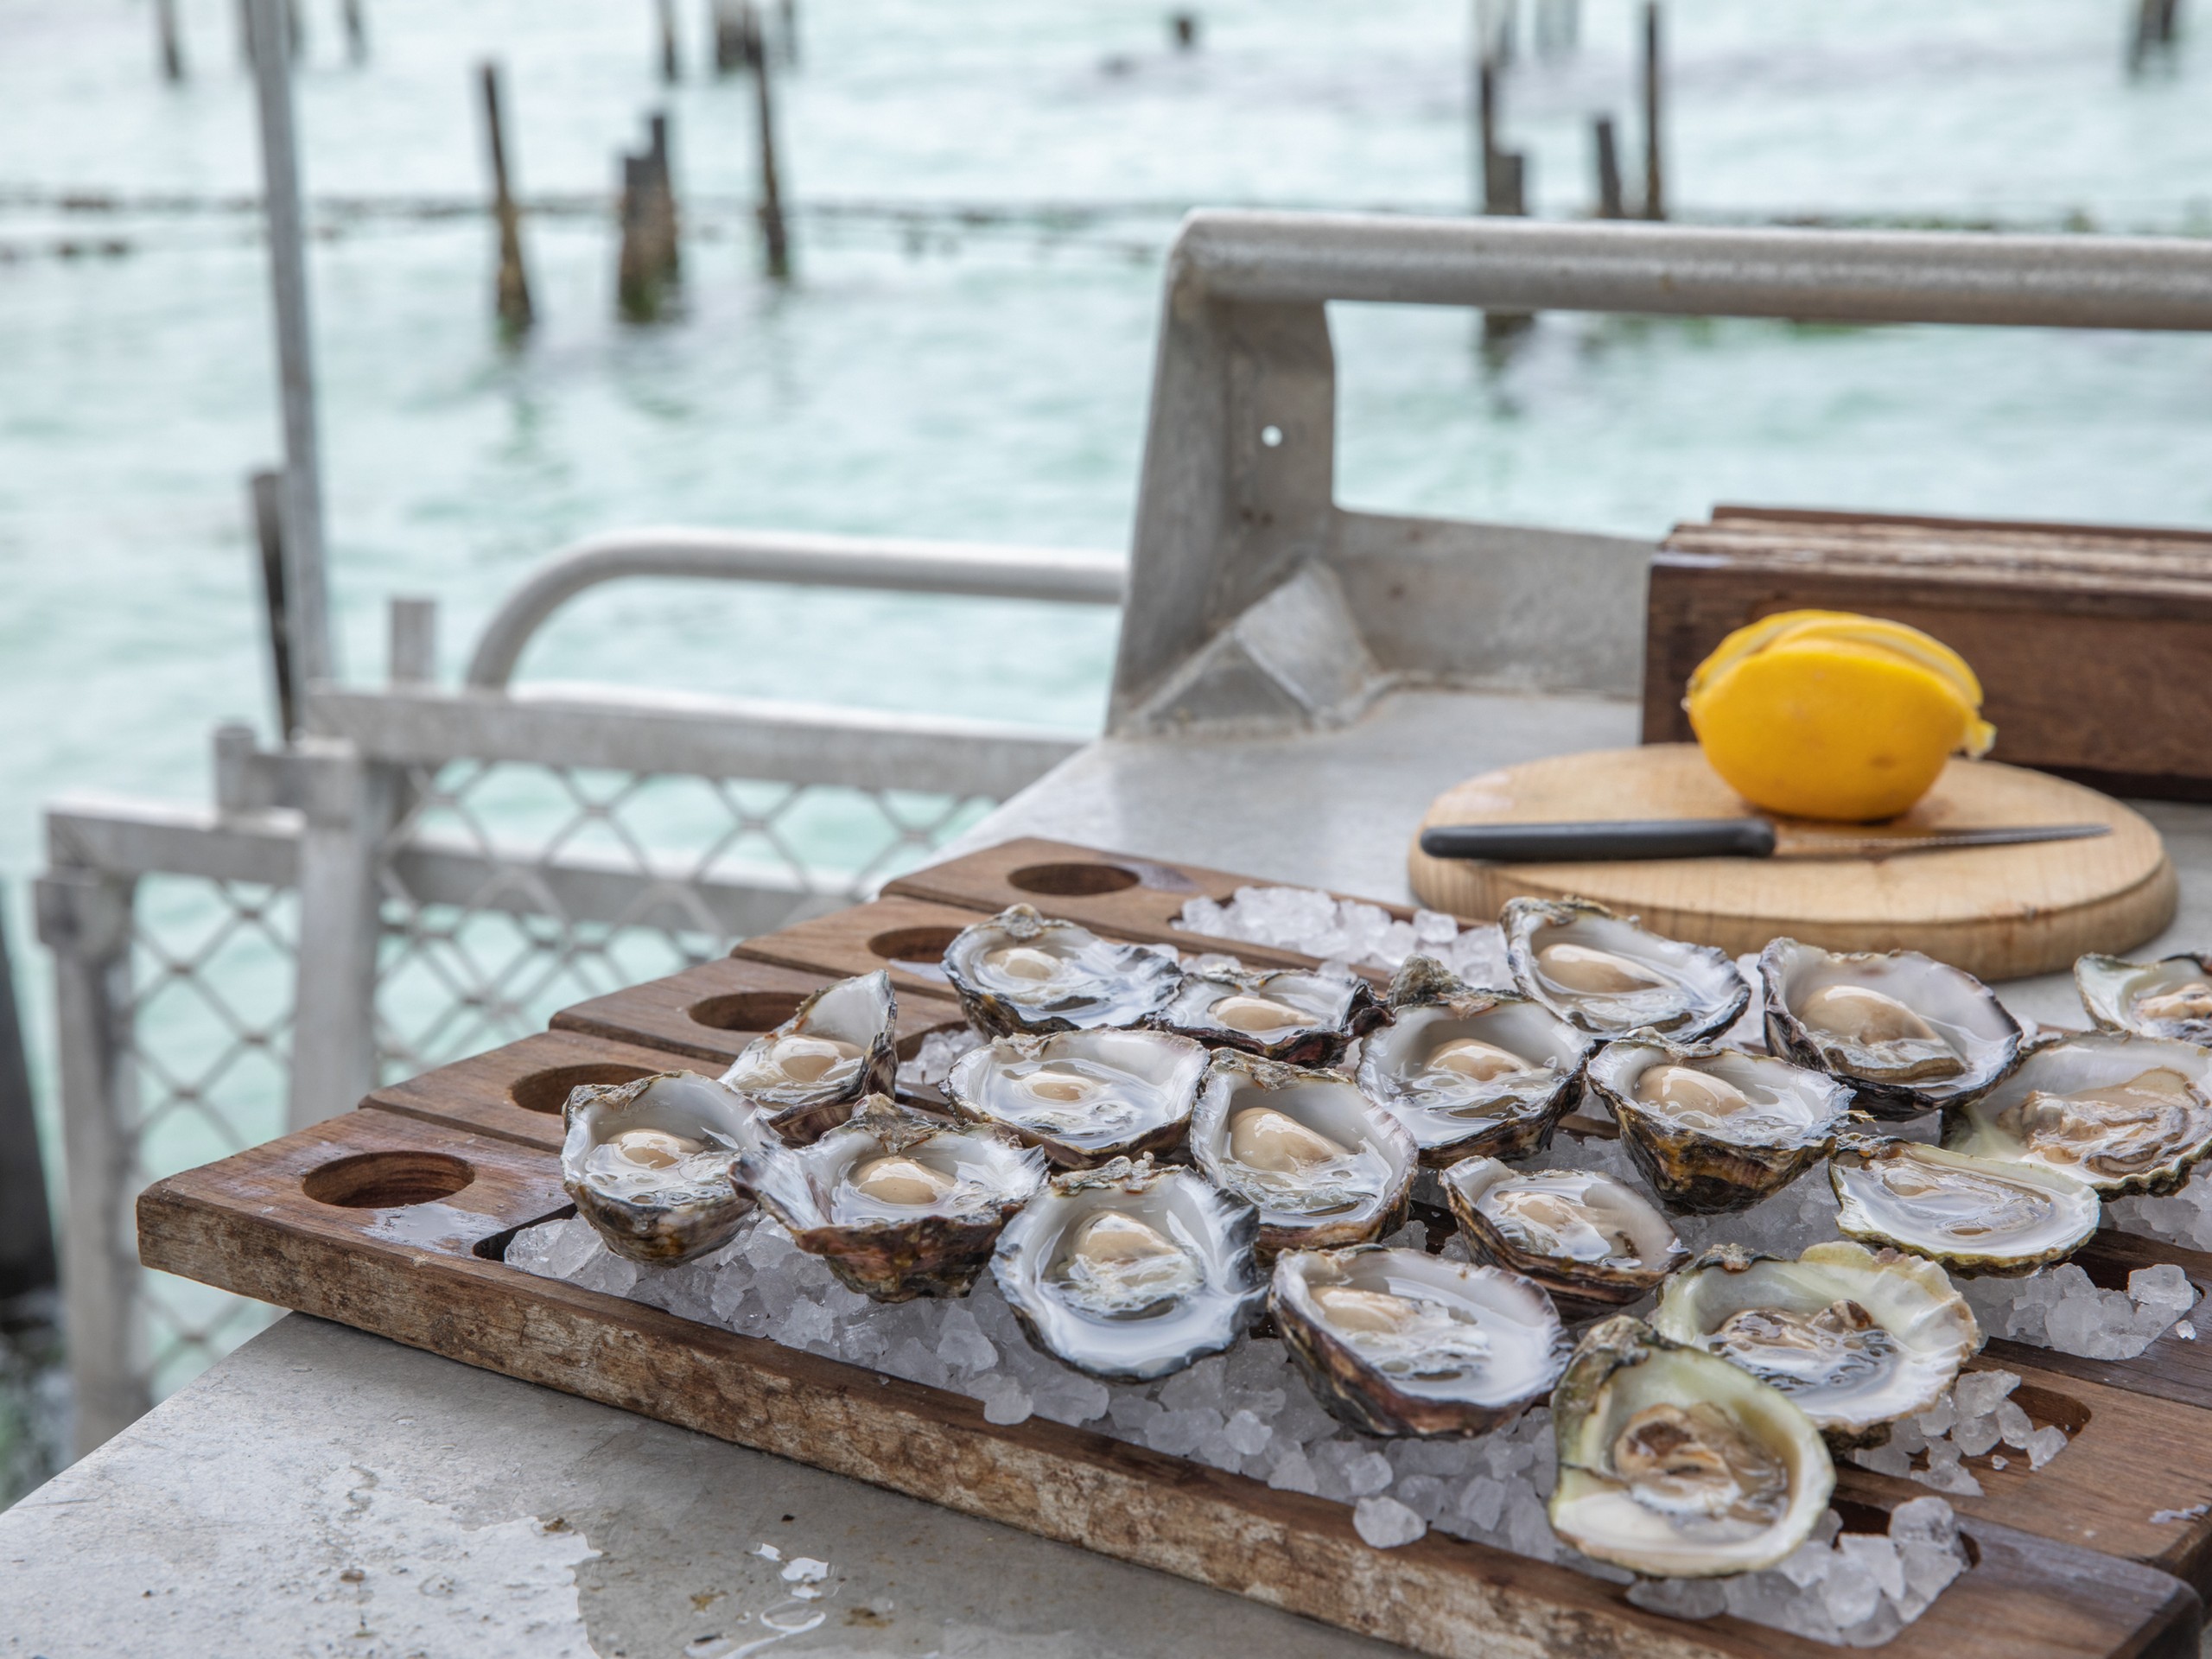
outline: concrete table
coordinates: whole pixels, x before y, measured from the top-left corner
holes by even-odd
[[[720,1658],[765,1651],[846,1655],[1161,1656],[1246,1649],[1286,1659],[1340,1659],[1396,1651],[1229,1596],[304,1317],[289,1316],[0,1519],[0,1656],[284,1654],[397,1659],[410,1654]],[[1397,693],[1354,725],[1319,735],[1267,740],[1101,741],[980,824],[963,848],[1033,833],[1393,899],[1405,896],[1402,855],[1408,830],[1436,792],[1477,771],[1560,752],[1633,742],[1636,709],[1614,700]],[[2171,941],[2212,938],[2212,810],[2151,807],[2183,874],[2183,909]],[[2078,1021],[2069,982],[2058,975],[2004,988],[2021,1014]]]

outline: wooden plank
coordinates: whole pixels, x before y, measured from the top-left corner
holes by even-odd
[[[557,1030],[533,1035],[403,1082],[374,1090],[359,1103],[557,1153],[563,1135],[562,1110],[572,1089],[586,1084],[621,1084],[663,1071],[684,1070],[719,1077],[728,1061]]]
[[[1965,526],[1924,530],[1915,557],[1901,556],[1897,532],[1854,534],[1845,525],[1733,521],[1719,526],[1681,526],[1654,562],[1648,607],[1643,741],[1686,741],[1691,735],[1680,702],[1689,673],[1729,632],[1763,616],[1802,607],[1877,613],[1925,630],[1961,652],[1974,667],[1986,690],[1985,714],[1998,729],[1997,759],[2089,781],[2114,793],[2196,799],[2212,798],[2212,769],[2200,737],[2212,716],[2212,686],[2199,670],[2212,645],[2212,580],[2202,550],[2130,537],[2044,538]]]
[[[733,957],[703,963],[666,977],[587,1001],[556,1013],[550,1022],[553,1029],[635,1043],[727,1065],[754,1037],[788,1019],[805,996],[832,980],[830,973]],[[939,982],[935,997],[901,986],[898,1027],[901,1058],[908,1058],[925,1033],[963,1020],[948,987]]]
[[[1687,1624],[1630,1606],[1620,1587],[1439,1534],[1387,1553],[1359,1541],[1346,1508],[1041,1420],[994,1427],[969,1399],[677,1319],[644,1306],[523,1274],[495,1259],[511,1230],[556,1211],[562,1200],[543,1152],[371,1108],[152,1186],[138,1203],[142,1256],[149,1265],[370,1331],[464,1362],[619,1406],[1218,1587],[1435,1655],[1529,1659],[1560,1653],[1814,1659],[1834,1649],[1726,1618]],[[2193,1653],[2197,1603],[2184,1585],[2156,1571],[1970,1516],[1962,1522],[1976,1562],[1888,1651],[1904,1659],[2018,1654],[2103,1656]]]
[[[1039,838],[1021,838],[901,876],[884,889],[893,894],[994,913],[1014,903],[1028,903],[1047,914],[1077,922],[1103,935],[1130,941],[1172,944],[1185,951],[1227,951],[1252,966],[1310,966],[1318,959],[1292,951],[1186,931],[1173,925],[1187,901],[1202,896],[1226,902],[1241,886],[1269,885],[1260,878],[1116,853]],[[1401,920],[1414,913],[1408,906],[1363,899],[1358,902],[1376,904]]]
[[[1693,858],[1562,863],[1500,863],[1430,857],[1414,842],[1407,855],[1413,889],[1436,908],[1491,916],[1511,897],[1586,897],[1638,917],[1660,933],[1743,955],[1784,936],[1835,950],[1918,950],[1993,982],[2067,969],[2085,952],[2121,953],[2162,931],[2174,914],[2178,883],[2157,830],[2127,806],[2081,785],[2018,767],[1955,758],[1920,803],[1885,828],[1906,835],[1961,828],[2102,822],[2111,832],[2094,840],[1925,853],[1892,859]],[[1636,748],[1556,756],[1489,772],[1449,789],[1432,804],[1421,824],[1735,817],[1746,810],[1694,744],[1649,744]]]
[[[1986,1352],[2010,1365],[2014,1357],[2024,1357],[2047,1370],[2071,1377],[2212,1410],[2212,1317],[2200,1312],[2191,1321],[2193,1330],[2202,1321],[2205,1333],[2194,1340],[2182,1338],[2169,1331],[2137,1357],[2121,1360],[2095,1359],[2004,1341],[1992,1341]],[[2108,1228],[2099,1232],[2073,1259],[2101,1289],[2124,1289],[2130,1272],[2168,1262],[2181,1266],[2200,1295],[2212,1294],[2212,1254]]]
[[[887,898],[748,939],[732,950],[734,957],[831,976],[848,976],[887,968],[899,994],[945,998],[953,995],[939,963],[943,951],[958,932],[979,918],[975,910],[906,898]]]

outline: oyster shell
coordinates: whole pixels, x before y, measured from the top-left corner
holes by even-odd
[[[1586,1555],[1649,1575],[1690,1578],[1732,1574],[1770,1567],[1802,1546],[1826,1510],[1834,1484],[1834,1464],[1821,1434],[1806,1414],[1782,1392],[1729,1362],[1662,1336],[1623,1314],[1594,1325],[1581,1339],[1552,1399],[1559,1472],[1548,1513],[1555,1534]]]
[[[1825,1071],[1852,1086],[1859,1109],[1895,1121],[1980,1093],[2002,1077],[2015,1061],[2021,1028],[1986,986],[1968,974],[1916,952],[1833,953],[1786,938],[1770,942],[1759,958],[1769,1045],[1777,1054]]]
[[[948,1124],[875,1095],[864,1101],[846,1123],[801,1148],[766,1144],[740,1157],[732,1179],[789,1230],[798,1248],[821,1257],[844,1285],[882,1302],[964,1294],[989,1258],[1002,1227],[1039,1189],[1045,1176],[1044,1155],[995,1130]]]
[[[1183,976],[1172,958],[1135,945],[1110,942],[1073,923],[1046,918],[1028,905],[1016,905],[960,932],[946,948],[942,963],[971,1023],[986,1034],[1038,1033],[1139,1023],[1157,1013],[1173,995]]]
[[[2098,1028],[2212,1045],[2212,962],[2201,953],[2184,953],[2144,963],[2102,955],[2087,955],[2077,960],[2074,970],[2077,990],[2086,1010]]]
[[[1350,1077],[1340,1072],[1290,1067],[1230,1051],[1216,1051],[1211,1058],[1188,1133],[1192,1156],[1209,1181],[1260,1210],[1259,1249],[1265,1257],[1287,1248],[1317,1249],[1370,1242],[1403,1224],[1418,1158],[1411,1139],[1395,1120],[1367,1100]]]
[[[1215,1046],[1237,1049],[1283,1063],[1304,1065],[1329,1065],[1342,1058],[1349,1044],[1385,1018],[1366,980],[1299,969],[1249,973],[1212,971],[1189,974],[1153,1021],[1161,1027]]]
[[[1982,1344],[1983,1336],[1969,1306],[1936,1263],[1886,1249],[1876,1254],[1853,1242],[1832,1241],[1812,1245],[1794,1261],[1719,1244],[1669,1282],[1650,1322],[1660,1335],[1729,1358],[1789,1395],[1837,1449],[1878,1445],[1887,1440],[1891,1424],[1931,1408]]]
[[[1499,917],[1516,988],[1581,1029],[1608,1039],[1647,1027],[1691,1041],[1727,1029],[1746,1007],[1751,991],[1726,951],[1667,938],[1588,900],[1519,898],[1507,901]]]
[[[1851,1090],[1823,1074],[1770,1057],[1717,1046],[1681,1046],[1648,1037],[1607,1044],[1590,1062],[1585,1075],[1588,1088],[1610,1107],[1630,1156],[1668,1205],[1682,1212],[1709,1214],[1744,1210],[1781,1190],[1827,1152],[1851,1103]]]
[[[1987,1093],[1946,1113],[1944,1146],[1971,1155],[2034,1163],[2072,1175],[2107,1198],[2132,1194],[2164,1195],[2177,1190],[2212,1148],[2212,1049],[2178,1040],[2101,1033],[2060,1033],[2030,1043],[2013,1072]]]
[[[772,1140],[753,1103],[716,1081],[690,1072],[673,1071],[618,1085],[584,1085],[573,1090],[564,1107],[564,1137],[561,1157],[563,1185],[583,1217],[614,1253],[638,1262],[666,1265],[693,1259],[728,1243],[753,1205],[731,1182],[730,1167],[739,1154]]]
[[[887,971],[836,981],[809,995],[788,1020],[748,1044],[721,1079],[757,1102],[779,1135],[791,1144],[804,1144],[850,1116],[853,1105],[869,1093],[891,1093],[898,1064],[895,1049],[896,999]]]
[[[1640,1299],[1658,1286],[1689,1255],[1664,1216],[1634,1188],[1601,1172],[1584,1170],[1518,1171],[1493,1158],[1475,1156],[1444,1170],[1438,1178],[1471,1255],[1535,1281],[1568,1313],[1609,1311]]]
[[[1267,1295],[1253,1250],[1260,1218],[1251,1206],[1218,1191],[1187,1168],[1156,1168],[1148,1157],[1059,1175],[1003,1230],[991,1264],[995,1282],[1034,1346],[1087,1375],[1109,1382],[1143,1382],[1169,1375],[1230,1346],[1257,1315]]]
[[[997,1039],[962,1056],[944,1082],[944,1093],[961,1116],[1010,1130],[1062,1167],[1086,1168],[1117,1157],[1172,1149],[1182,1143],[1208,1058],[1204,1046],[1188,1038],[1151,1030],[1102,1029]]]
[[[1460,1437],[1485,1433],[1548,1394],[1564,1368],[1571,1344],[1548,1296],[1529,1280],[1498,1268],[1447,1262],[1417,1250],[1363,1245],[1339,1250],[1289,1251],[1277,1258],[1268,1304],[1290,1355],[1314,1394],[1332,1415],[1360,1432],[1378,1436]]]
[[[1829,1179],[1841,1206],[1836,1224],[1844,1235],[1866,1244],[1886,1245],[1923,1256],[1966,1276],[2015,1276],[2064,1259],[2086,1243],[2097,1229],[2102,1209],[2094,1191],[2073,1177],[2037,1164],[1980,1158],[1899,1139],[1869,1137],[1846,1141],[1830,1155]]]
[[[1414,1141],[1424,1165],[1439,1169],[1476,1154],[1518,1160],[1541,1151],[1577,1096],[1582,1065],[1598,1040],[1531,1000],[1510,993],[1471,988],[1431,958],[1414,956],[1394,977],[1387,1000],[1392,1020],[1363,1041],[1357,1076],[1363,1090],[1403,1126]]]

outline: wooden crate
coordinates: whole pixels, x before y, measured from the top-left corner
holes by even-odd
[[[1974,667],[1986,692],[1985,713],[1999,731],[1994,759],[2071,776],[2120,795],[2212,799],[2212,760],[2201,735],[2212,721],[2212,683],[2201,671],[2212,654],[2212,534],[1721,506],[1708,524],[1679,525],[1661,547],[1652,569],[1647,631],[1643,741],[1686,741],[1692,736],[1681,702],[1689,672],[1732,629],[1781,610],[1818,608],[1866,612],[1920,627],[1956,649]]]
[[[678,1067],[715,1072],[734,1050],[690,1012],[711,997],[798,996],[829,976],[906,961],[919,930],[949,932],[1026,891],[1007,878],[1039,862],[1125,870],[1143,860],[1032,841],[908,877],[914,891],[747,943],[744,955],[564,1011],[553,1031],[373,1094],[356,1113],[155,1186],[140,1203],[142,1252],[149,1264],[941,1503],[1440,1655],[1583,1652],[1813,1655],[1833,1650],[1726,1618],[1693,1625],[1640,1612],[1611,1586],[1436,1533],[1405,1549],[1376,1553],[1357,1540],[1347,1509],[1046,1421],[992,1427],[973,1401],[716,1330],[505,1267],[499,1255],[517,1229],[567,1211],[556,1162],[561,1085]],[[1979,1363],[2018,1372],[2023,1408],[2073,1437],[2044,1470],[1973,1460],[1985,1495],[1955,1499],[1976,1563],[1890,1651],[1904,1655],[2194,1653],[2196,1603],[2189,1587],[2212,1588],[2212,1520],[2152,1521],[2212,1497],[2212,1351],[2169,1336],[2136,1361],[2094,1361],[1996,1342]],[[1228,892],[1251,879],[1159,865],[1136,880],[1063,875],[1079,892],[1031,900],[1116,938],[1159,938],[1190,890]],[[2179,1261],[2201,1289],[2212,1289],[2212,1255],[2106,1233],[2080,1259],[2103,1285],[2153,1262]],[[1927,1489],[1844,1464],[1837,1500],[1858,1526]],[[908,1043],[951,1010],[920,982],[900,996]],[[1096,906],[1141,888],[1151,895],[1122,926]]]

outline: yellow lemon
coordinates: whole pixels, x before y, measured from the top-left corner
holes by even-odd
[[[1926,633],[1901,624],[1847,613],[1797,610],[1770,617],[1731,633],[1691,676],[1684,704],[1705,756],[1720,777],[1752,804],[1786,816],[1857,822],[1891,817],[1906,810],[1928,791],[1953,753],[1986,753],[1995,733],[1980,717],[1981,688],[1962,658]]]

